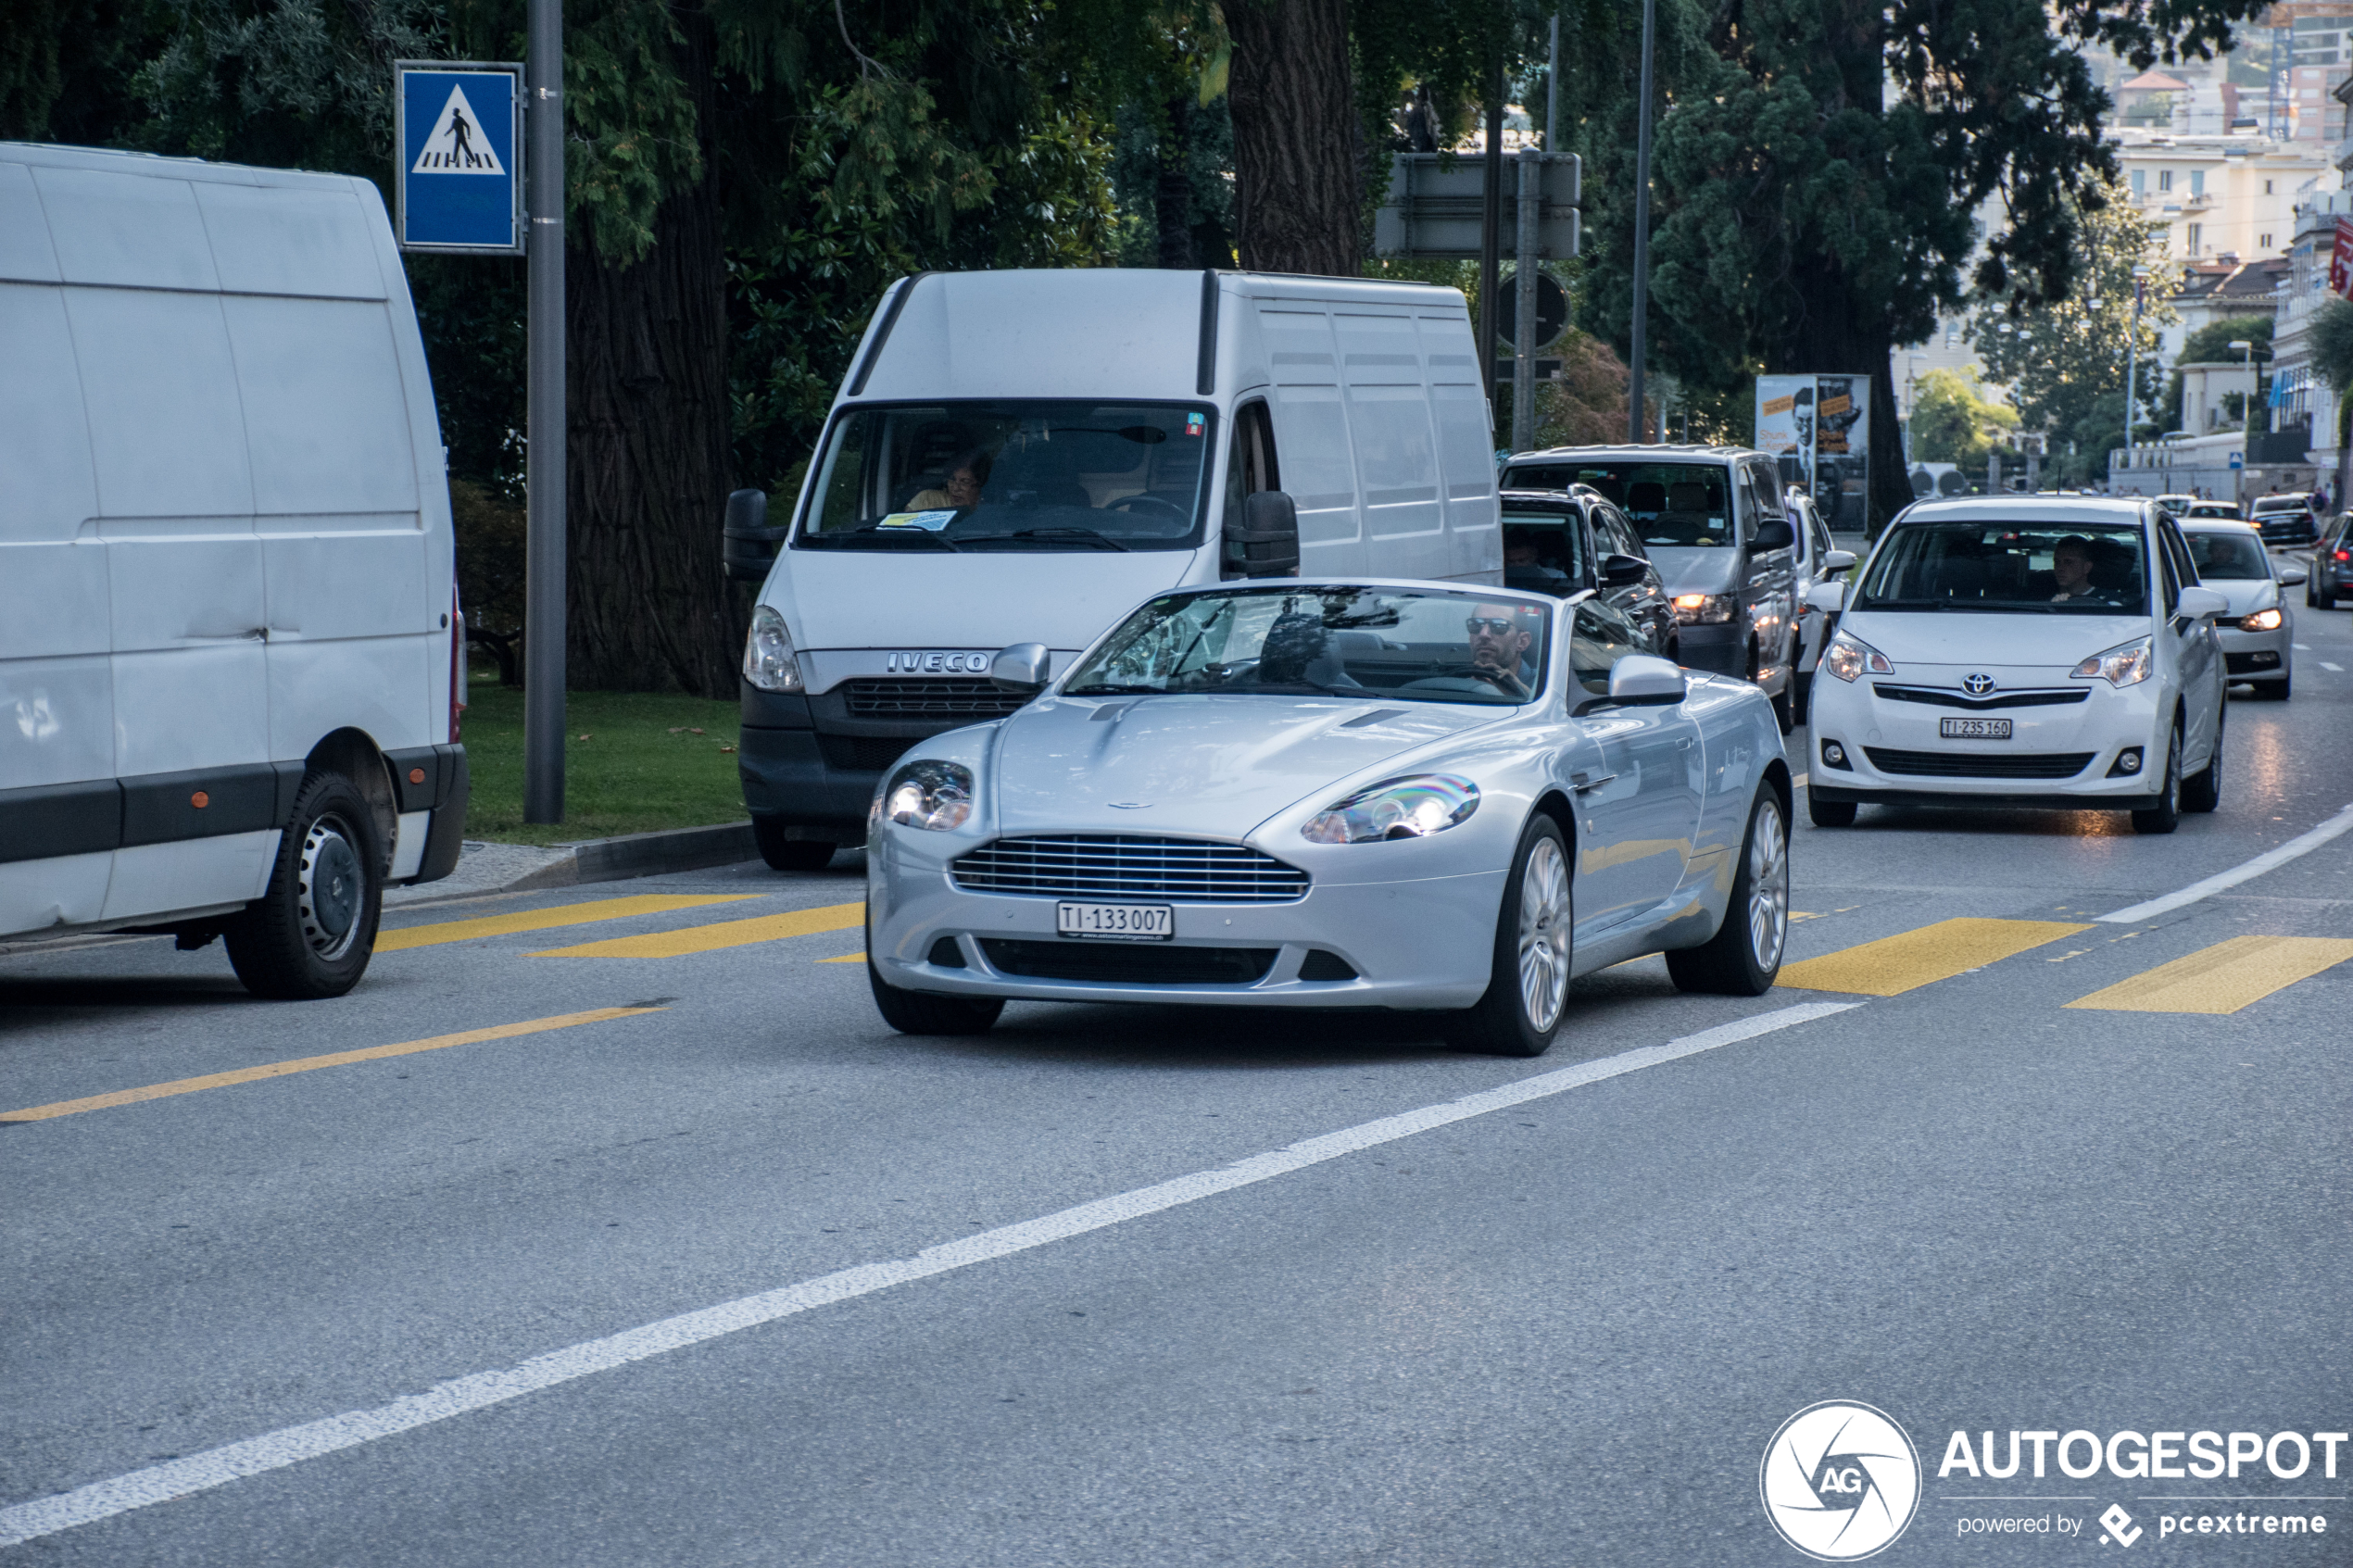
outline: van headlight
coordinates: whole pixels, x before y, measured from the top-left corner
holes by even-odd
[[[1315,843],[1347,844],[1428,836],[1459,824],[1476,811],[1480,795],[1475,784],[1461,776],[1435,774],[1403,778],[1374,785],[1329,807],[1302,826],[1302,836]]]
[[[936,831],[949,831],[963,825],[972,814],[975,793],[974,774],[968,768],[950,762],[920,759],[896,771],[884,793],[880,810],[893,822]]]
[[[1846,633],[1842,632],[1833,637],[1819,659],[1819,667],[1844,683],[1852,684],[1865,672],[1878,674],[1894,673],[1894,666],[1881,652]]]
[[[1672,606],[1676,620],[1682,624],[1722,624],[1732,620],[1737,608],[1737,596],[1727,594],[1687,594],[1674,596]]]
[[[2151,637],[2145,636],[2087,658],[2070,672],[2074,678],[2103,678],[2119,688],[2145,682],[2152,671],[2153,648]]]
[[[742,667],[743,679],[757,690],[780,693],[796,693],[803,690],[803,680],[785,621],[775,609],[762,603],[755,608],[748,634]]]

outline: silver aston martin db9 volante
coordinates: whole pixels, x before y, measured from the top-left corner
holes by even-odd
[[[1025,644],[996,656],[995,679],[1038,695],[1013,716],[921,741],[887,775],[871,811],[867,950],[873,990],[886,1021],[910,1034],[986,1031],[1008,998],[1441,1010],[1458,1045],[1508,1055],[1541,1055],[1559,1031],[1571,977],[1661,950],[1681,989],[1757,995],[1774,984],[1786,935],[1791,781],[1768,699],[1747,682],[1685,671],[1652,655],[1637,629],[1605,602],[1428,583],[1283,579],[1170,592],[1141,605],[1051,681],[1043,646]]]

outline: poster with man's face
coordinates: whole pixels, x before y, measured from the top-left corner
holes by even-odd
[[[1757,378],[1755,447],[1775,457],[1784,483],[1801,486],[1813,496],[1823,518],[1834,530],[1860,532],[1868,518],[1869,411],[1871,380],[1867,376],[1828,375],[1775,375]]]
[[[1814,476],[1815,376],[1759,376],[1756,384],[1755,448],[1774,456],[1784,485],[1800,485],[1811,493]]]

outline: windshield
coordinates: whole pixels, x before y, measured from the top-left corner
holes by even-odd
[[[795,547],[946,551],[1184,549],[1199,542],[1214,419],[1208,405],[1027,400],[860,408],[844,412],[829,432]]]
[[[1721,464],[1658,462],[1598,462],[1514,468],[1510,477],[1514,485],[1566,491],[1573,483],[1590,485],[1627,514],[1645,546],[1662,547],[1730,546],[1735,540],[1729,503],[1728,470]]]
[[[1564,595],[1581,583],[1585,570],[1581,548],[1581,533],[1574,517],[1554,512],[1514,509],[1507,501],[1501,514],[1506,585]]]
[[[1542,688],[1548,620],[1545,609],[1521,596],[1344,587],[1291,587],[1231,588],[1161,596],[1138,609],[1069,677],[1064,696],[1100,696],[1212,692],[1384,697],[1500,706],[1526,703]]]
[[[2268,558],[2259,536],[2252,532],[2185,531],[2185,539],[2200,579],[2268,579],[2271,575]]]
[[[1853,608],[1890,610],[1962,611],[1979,613],[2115,613],[2145,611],[2148,601],[2143,536],[2137,525],[1974,521],[1910,523],[1898,527],[1875,554]]]

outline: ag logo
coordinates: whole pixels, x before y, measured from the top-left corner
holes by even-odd
[[[1872,1556],[1900,1537],[1915,1514],[1920,1493],[1920,1463],[1908,1437],[1891,1417],[1866,1404],[1827,1400],[1805,1409],[1786,1421],[1769,1443],[1760,1469],[1760,1493],[1768,1518],[1788,1544],[1817,1561],[1849,1562]]]

